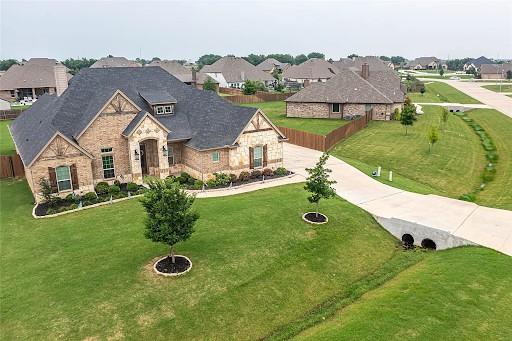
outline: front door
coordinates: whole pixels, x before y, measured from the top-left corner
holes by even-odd
[[[142,175],[148,175],[147,155],[146,152],[145,144],[140,144],[140,151]]]

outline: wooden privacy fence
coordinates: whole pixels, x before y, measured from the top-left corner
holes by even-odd
[[[11,109],[9,110],[0,110],[0,120],[4,120],[15,119],[25,110],[23,109]]]
[[[300,146],[325,152],[330,150],[333,146],[343,139],[348,137],[367,126],[368,123],[371,119],[373,113],[369,113],[364,116],[332,131],[326,136],[297,130],[292,128],[282,127],[278,127],[284,135],[288,138],[289,142]]]
[[[23,164],[19,155],[10,156],[0,155],[0,178],[17,177],[23,177],[25,176]]]
[[[254,95],[240,95],[224,96],[223,98],[231,102],[236,104],[251,103],[256,103],[274,101],[282,101],[294,94],[292,93],[276,93],[258,92]]]

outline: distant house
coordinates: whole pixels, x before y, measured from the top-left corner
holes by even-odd
[[[186,67],[175,61],[167,61],[169,60],[157,61],[155,60],[145,66],[147,67],[154,67],[158,66],[162,68],[169,73],[177,78],[181,81],[192,86],[194,83],[197,88],[202,89],[203,84],[209,76],[207,74],[200,72],[196,72],[195,70]],[[218,81],[217,81],[210,77],[214,83],[216,83],[218,88]]]
[[[338,72],[336,66],[323,59],[316,58],[312,58],[300,64],[291,66],[283,72],[283,78],[286,83],[296,83],[303,87],[304,83],[306,86],[311,83],[321,82],[325,82],[334,76]]]
[[[319,82],[312,84],[285,100],[287,117],[349,119],[371,113],[373,120],[389,120],[396,107],[401,109],[404,101],[405,95],[401,88],[400,78],[391,70],[372,70],[369,64],[364,63],[358,71],[347,68],[338,70],[337,74],[325,82]]]
[[[10,102],[7,101],[3,99],[0,99],[0,110],[9,110],[11,109],[11,105]]]
[[[512,63],[505,63],[501,64],[482,64],[480,67],[480,74],[482,79],[507,79],[507,73],[508,71],[512,72]]]
[[[282,72],[290,66],[290,64],[288,63],[282,63],[277,60],[273,58],[268,58],[256,66],[259,69],[266,72],[271,73],[272,73],[277,70],[277,71]]]
[[[482,64],[491,64],[494,62],[493,61],[483,56],[480,57],[475,59],[473,59],[469,61],[463,65],[463,69],[464,71],[468,71],[472,69],[476,70],[478,73],[480,70],[480,68]]]
[[[128,60],[127,58],[123,57],[105,57],[100,59],[90,66],[92,68],[101,68],[122,67],[139,67],[143,66],[141,64],[134,61]]]
[[[233,57],[230,56],[226,57],[222,57],[214,63],[210,65],[206,65],[199,71],[210,76],[219,83],[220,87],[224,87],[241,89],[247,80],[255,81],[259,81],[263,83],[268,87],[272,86],[276,83],[276,79],[270,74],[259,69],[244,59],[239,57]]]
[[[416,70],[435,70],[439,68],[439,65],[443,65],[441,66],[446,69],[447,67],[446,63],[442,63],[438,58],[434,57],[420,57],[408,62],[405,66],[405,68]]]
[[[388,65],[391,63],[384,61],[377,57],[373,56],[367,56],[365,57],[356,57],[352,59],[350,58],[342,58],[338,61],[333,61],[332,64],[339,70],[361,70],[363,64],[368,64],[372,71],[383,71],[381,70],[388,71],[394,69]]]
[[[9,101],[15,101],[19,99],[28,98],[35,99],[45,94],[56,95],[60,96],[68,86],[68,82],[72,75],[68,73],[68,68],[54,59],[42,58],[32,58],[20,65],[16,64],[12,65],[0,78],[0,98]]]

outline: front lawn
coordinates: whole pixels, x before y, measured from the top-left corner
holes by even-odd
[[[1,180],[0,185],[0,326],[3,339],[106,339],[110,338],[183,340],[198,339],[220,340],[235,339],[257,339],[302,316],[308,310],[335,295],[346,295],[362,280],[396,257],[405,258],[383,274],[398,272],[409,263],[409,255],[396,248],[394,239],[363,211],[341,199],[332,199],[321,204],[321,210],[331,218],[327,225],[315,228],[301,220],[301,213],[311,209],[301,184],[282,187],[229,197],[196,200],[195,206],[201,216],[191,239],[177,247],[177,253],[187,255],[194,262],[191,272],[180,278],[163,278],[151,273],[151,260],[168,252],[167,247],[147,241],[143,235],[144,211],[136,199],[54,218],[36,220],[31,217],[32,199],[25,181]]]
[[[500,84],[488,85],[482,86],[482,87],[495,92],[512,92],[512,84],[508,83],[505,83],[505,84],[498,85]]]
[[[424,114],[418,117],[407,136],[402,125],[396,121],[372,121],[367,128],[360,131],[354,135],[338,144],[332,151],[333,155],[344,160],[368,174],[379,166],[383,167],[381,181],[410,191],[425,193],[433,193],[451,197],[456,197],[473,189],[478,186],[483,164],[485,163],[484,153],[477,136],[462,120],[454,115],[450,114],[445,131],[440,131],[440,139],[430,154],[426,135],[427,129],[432,125],[440,126],[442,108],[434,106],[424,106]],[[394,174],[394,182],[387,181],[388,170],[392,170]]]
[[[345,120],[335,119],[305,118],[290,118],[286,117],[286,103],[283,101],[277,101],[273,102],[242,104],[244,106],[259,108],[263,111],[276,126],[286,127],[321,135],[326,135],[333,130],[350,122]]]
[[[425,92],[423,95],[420,93],[409,93],[408,95],[411,100],[416,103],[441,103],[445,102],[449,103],[472,104],[479,104],[480,102],[464,93],[445,83],[441,82],[425,82]]]
[[[12,124],[12,120],[1,120],[0,123],[0,155],[14,155],[16,154],[15,147],[10,134],[8,130],[8,125]]]

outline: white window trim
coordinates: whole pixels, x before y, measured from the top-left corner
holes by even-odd
[[[168,145],[167,147],[168,153],[167,157],[168,159],[169,166],[172,166],[176,164],[175,154],[174,153],[174,149],[173,147]],[[173,162],[171,163],[169,162],[169,158],[171,158],[172,156]]]
[[[216,152],[212,152],[211,157],[213,163],[219,163],[220,161],[220,152],[218,151],[214,151]],[[217,158],[217,160],[215,160],[214,155],[215,155],[219,156]]]
[[[73,190],[73,186],[71,176],[70,166],[59,166],[55,168],[55,173],[57,184],[57,188],[59,193],[62,192],[72,191]],[[70,178],[63,180],[59,180],[58,177],[57,169],[63,167],[67,168],[68,172],[68,177]],[[61,190],[60,187],[60,182],[64,182],[65,181],[69,181],[70,185],[70,188]]]
[[[114,154],[111,152],[107,153],[102,153],[101,157],[102,169],[102,176],[104,180],[114,179],[116,178],[115,161]],[[112,158],[112,168],[109,168],[105,169],[103,163],[103,157],[105,156],[111,156]],[[114,176],[109,178],[106,178],[105,175],[105,170],[113,170],[114,174]]]
[[[171,105],[168,105],[164,106],[164,113],[167,114],[172,114],[173,112],[173,106]],[[169,109],[169,111],[166,110]]]
[[[341,104],[339,103],[332,103],[331,105],[331,109],[332,113],[341,113]],[[338,105],[338,109],[336,112],[334,109],[334,105],[336,104]]]
[[[253,161],[252,159],[253,167],[254,169],[263,168],[264,154],[264,147],[261,145],[254,147],[253,156]],[[258,160],[261,160],[261,164],[260,166],[256,166],[256,150],[259,148],[261,148],[261,158],[258,158]]]

